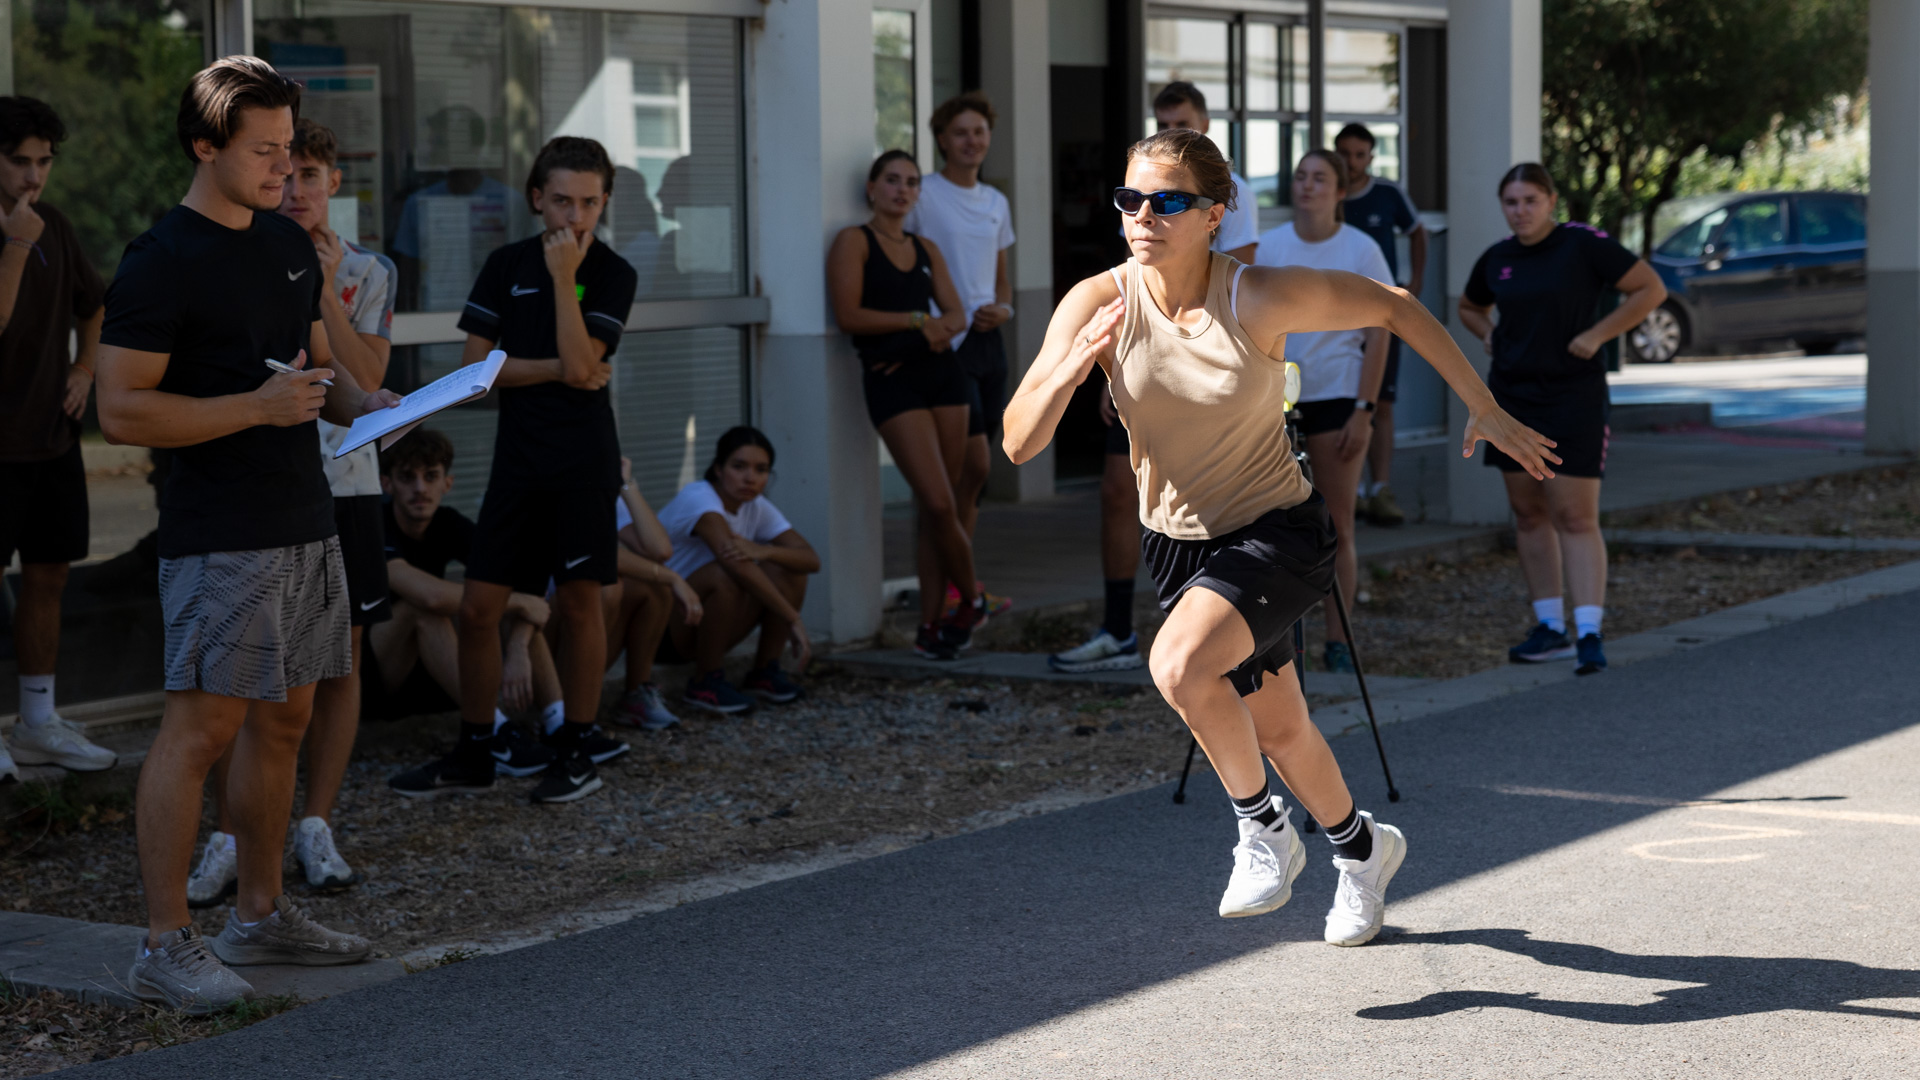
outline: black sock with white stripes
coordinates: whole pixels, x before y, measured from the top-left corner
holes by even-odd
[[[1366,818],[1361,817],[1356,805],[1339,823],[1325,828],[1327,836],[1335,848],[1340,858],[1363,862],[1370,858],[1373,848],[1373,833]]]
[[[1270,827],[1279,819],[1280,813],[1273,803],[1269,783],[1263,781],[1263,786],[1257,794],[1246,799],[1232,798],[1235,813],[1238,818],[1255,820],[1263,827]]]

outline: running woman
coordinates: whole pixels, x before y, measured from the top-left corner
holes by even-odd
[[[1102,387],[1099,409],[1106,430],[1101,492],[1101,545],[1104,585],[1104,618],[1090,639],[1080,645],[1048,658],[1051,669],[1067,673],[1139,669],[1144,663],[1132,622],[1135,584],[1140,554],[1137,503],[1127,430],[1115,413],[1110,388]],[[1212,239],[1210,248],[1248,264],[1254,261],[1258,240],[1257,212],[1246,180],[1230,170],[1233,199]],[[1152,103],[1158,130],[1190,129],[1205,135],[1211,127],[1206,95],[1191,82],[1177,81],[1164,86]]]
[[[1363,231],[1379,245],[1391,275],[1387,280],[1390,284],[1398,281],[1397,233],[1409,237],[1408,291],[1418,299],[1423,291],[1429,236],[1407,191],[1393,182],[1370,175],[1377,140],[1364,124],[1348,123],[1334,139],[1335,150],[1346,163],[1350,186],[1344,216],[1345,222]],[[1405,516],[1389,488],[1394,442],[1394,412],[1400,363],[1400,342],[1393,338],[1388,342],[1385,374],[1380,387],[1374,422],[1374,438],[1367,456],[1372,479],[1360,492],[1360,509],[1372,524],[1392,527],[1404,524]]]
[[[867,224],[841,230],[828,253],[828,280],[836,321],[852,338],[863,368],[864,393],[870,419],[913,492],[917,515],[917,548],[921,617],[914,648],[920,655],[937,660],[954,660],[988,616],[977,587],[971,542],[960,519],[958,494],[968,442],[970,388],[950,344],[967,326],[964,310],[937,245],[906,230],[904,221],[917,202],[922,177],[908,153],[893,149],[880,155],[871,166],[866,189],[872,216]],[[960,591],[962,602],[951,616],[942,619],[947,584]]]
[[[969,385],[968,441],[954,496],[961,525],[971,540],[975,533],[979,500],[989,474],[988,436],[999,430],[1008,392],[1008,358],[1000,327],[1013,316],[1012,291],[1007,268],[1007,250],[1015,241],[1010,203],[1002,192],[980,180],[980,169],[990,149],[996,115],[987,97],[971,90],[940,104],[928,122],[942,156],[943,168],[922,178],[918,200],[903,222],[905,229],[936,246],[945,260],[964,314],[965,329],[953,339],[953,352]],[[999,616],[1013,606],[1006,598],[986,595],[989,615]],[[949,584],[946,605],[957,608],[959,592]]]
[[[1291,663],[1290,626],[1325,595],[1332,581],[1335,541],[1325,502],[1309,488],[1291,454],[1282,420],[1286,334],[1381,327],[1406,339],[1464,399],[1470,411],[1463,450],[1483,439],[1501,445],[1543,479],[1549,474],[1547,442],[1501,410],[1443,328],[1409,294],[1350,273],[1244,266],[1207,248],[1233,195],[1226,160],[1199,132],[1169,130],[1137,143],[1130,151],[1126,187],[1115,190],[1133,257],[1127,264],[1077,283],[1056,309],[1043,347],[1009,405],[1005,449],[1014,462],[1028,461],[1048,443],[1076,388],[1098,364],[1111,379],[1118,414],[1129,430],[1144,535],[1141,547],[1167,615],[1149,659],[1156,684],[1208,754],[1240,818],[1233,871],[1218,911],[1224,918],[1268,913],[1286,903],[1306,855],[1281,798],[1270,791],[1263,754],[1332,840],[1340,879],[1324,938],[1336,945],[1362,945],[1382,926],[1385,890],[1405,855],[1405,837],[1356,807],[1324,738],[1313,725]]]
[[[0,254],[0,431],[0,567],[20,554],[21,570],[12,628],[17,657],[20,719],[11,732],[12,751],[0,740],[0,781],[19,778],[15,764],[55,764],[74,771],[100,771],[114,766],[118,755],[87,740],[80,728],[55,712],[55,673],[60,635],[62,598],[71,563],[88,557],[89,507],[79,434],[93,375],[101,322],[104,287],[63,213],[40,201],[66,128],[51,106],[31,97],[0,97],[0,228],[6,235]],[[69,355],[69,339],[77,341],[77,355]]]
[[[1380,327],[1361,330],[1296,334],[1287,341],[1286,356],[1301,368],[1300,424],[1312,470],[1314,487],[1326,501],[1338,540],[1337,577],[1344,597],[1356,596],[1357,554],[1354,532],[1358,480],[1373,433],[1374,403],[1385,374],[1388,334]],[[1290,183],[1295,219],[1263,234],[1254,263],[1263,266],[1300,266],[1359,274],[1385,285],[1393,285],[1391,272],[1374,239],[1341,220],[1348,186],[1344,164],[1334,152],[1316,148],[1302,157]],[[1323,605],[1325,631],[1324,666],[1330,672],[1354,673],[1351,645],[1334,604]]]
[[[1514,234],[1490,247],[1475,264],[1457,307],[1462,324],[1482,340],[1493,359],[1488,382],[1499,405],[1555,441],[1564,460],[1555,477],[1544,480],[1497,448],[1489,448],[1485,464],[1501,469],[1515,520],[1519,554],[1537,625],[1509,654],[1512,662],[1543,662],[1577,656],[1576,674],[1594,674],[1606,668],[1602,634],[1608,556],[1599,525],[1599,498],[1609,438],[1609,394],[1601,347],[1635,326],[1664,301],[1666,292],[1655,270],[1605,233],[1581,223],[1556,224],[1557,190],[1543,166],[1525,162],[1510,169],[1497,188],[1503,213]],[[1597,304],[1609,288],[1625,294],[1619,306],[1596,322]],[[1563,574],[1573,601],[1574,640],[1569,640],[1562,588]]]
[[[462,731],[452,754],[388,780],[401,795],[429,795],[448,790],[484,790],[494,783],[494,716],[502,679],[501,623],[516,592],[543,596],[555,582],[554,618],[559,622],[565,717],[546,737],[559,758],[529,796],[534,803],[567,803],[603,786],[593,765],[628,748],[595,731],[608,645],[600,589],[617,581],[616,498],[620,485],[618,436],[607,385],[638,282],[634,269],[594,236],[611,190],[615,170],[601,143],[563,135],[550,141],[536,154],[524,189],[529,207],[541,220],[543,232],[493,251],[481,271],[457,325],[468,334],[462,364],[478,363],[497,347],[509,356],[495,384],[501,388],[498,429],[492,468],[467,569],[459,622]]]

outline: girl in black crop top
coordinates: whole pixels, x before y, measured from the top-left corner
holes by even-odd
[[[872,215],[867,224],[842,229],[827,256],[830,291],[837,323],[851,336],[861,364],[869,416],[915,496],[920,546],[935,557],[919,559],[922,620],[915,651],[932,659],[954,660],[985,616],[979,602],[970,540],[961,525],[954,493],[968,435],[968,382],[951,348],[952,338],[966,328],[964,312],[937,244],[904,231],[904,218],[918,200],[920,174],[911,156],[897,149],[881,155],[870,169],[866,191]],[[957,588],[963,601],[952,618],[941,619],[948,584]]]

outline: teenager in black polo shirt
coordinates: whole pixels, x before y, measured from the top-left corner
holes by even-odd
[[[485,789],[493,784],[493,722],[502,669],[500,623],[514,591],[544,594],[550,581],[557,585],[553,617],[559,620],[566,719],[548,738],[559,757],[530,797],[537,802],[563,802],[583,797],[602,786],[592,763],[611,749],[593,729],[604,676],[606,636],[599,589],[617,581],[615,502],[620,484],[618,440],[607,382],[637,283],[636,271],[593,236],[613,184],[613,167],[602,145],[590,139],[563,136],[550,141],[535,158],[525,189],[530,207],[542,217],[543,233],[492,252],[480,274],[458,324],[468,335],[463,363],[477,363],[497,347],[509,357],[498,379],[500,406],[493,465],[468,566],[460,615],[460,669],[463,729],[453,754],[392,778],[389,784],[403,793]]]
[[[1641,321],[1665,299],[1665,290],[1653,268],[1602,232],[1581,223],[1556,224],[1557,193],[1550,175],[1538,163],[1513,166],[1500,182],[1499,199],[1513,235],[1489,248],[1476,263],[1457,307],[1463,325],[1482,339],[1493,359],[1488,383],[1499,406],[1553,441],[1562,460],[1551,479],[1536,480],[1511,458],[1490,446],[1485,463],[1502,469],[1516,523],[1518,548],[1538,624],[1525,642],[1509,651],[1514,662],[1537,662],[1578,656],[1577,674],[1590,674],[1606,668],[1601,636],[1607,569],[1606,547],[1598,526],[1599,495],[1609,438],[1607,373],[1598,349]],[[1563,570],[1574,602],[1575,640],[1569,640],[1561,590]],[[1625,293],[1622,304],[1596,322],[1597,305],[1608,288]]]
[[[318,681],[350,673],[348,601],[330,490],[317,452],[317,417],[339,425],[400,400],[388,390],[362,391],[346,368],[332,369],[321,309],[322,271],[313,242],[299,225],[277,213],[287,178],[300,88],[261,60],[235,55],[196,74],[182,98],[177,133],[195,171],[183,202],[129,245],[107,297],[98,379],[101,428],[111,441],[173,449],[171,470],[160,497],[159,583],[165,628],[166,704],[161,726],[143,766],[135,810],[150,929],[127,981],[136,995],[196,1011],[232,1003],[251,992],[247,983],[220,963],[355,963],[371,951],[366,939],[332,932],[313,921],[281,890],[281,869],[298,752]],[[207,772],[231,743],[235,751],[227,793],[237,835],[238,887],[233,913],[210,953],[188,917],[186,883]],[[270,371],[267,360],[299,366],[292,374]]]
[[[19,720],[11,734],[13,755],[0,741],[0,780],[19,777],[14,764],[56,764],[79,772],[111,768],[117,755],[88,741],[80,728],[61,719],[54,710],[54,682],[60,632],[61,601],[70,563],[88,556],[89,507],[78,433],[92,378],[101,321],[102,282],[86,258],[74,230],[62,213],[39,201],[66,129],[49,105],[28,97],[0,97],[0,227],[6,234],[0,253],[0,434],[0,568],[20,553],[21,584],[12,622],[19,675]],[[69,357],[68,342],[77,330],[78,356]]]

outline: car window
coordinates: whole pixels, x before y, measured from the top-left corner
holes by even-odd
[[[1723,207],[1714,210],[1693,222],[1682,227],[1664,241],[1657,250],[1660,254],[1677,258],[1698,258],[1703,252],[1705,245],[1715,230],[1728,217],[1728,210]]]
[[[1831,196],[1814,197],[1802,196],[1798,203],[1801,242],[1812,245],[1862,244],[1866,239],[1865,207],[1862,201],[1854,198]]]
[[[1725,225],[1714,242],[1719,253],[1725,255],[1747,254],[1766,249],[1782,247],[1786,244],[1787,224],[1784,200],[1764,199],[1742,203],[1732,208]]]

